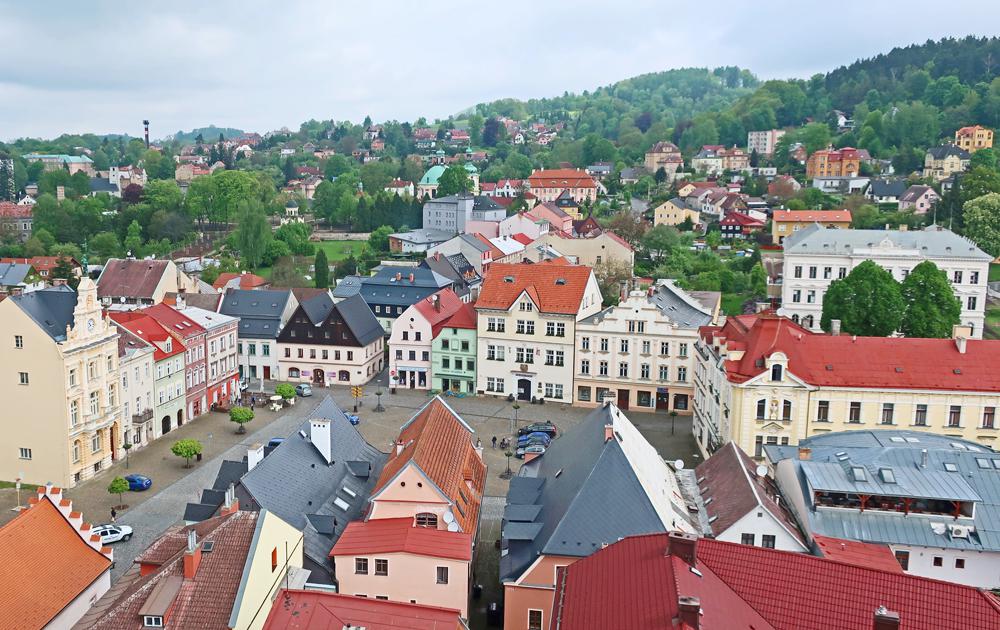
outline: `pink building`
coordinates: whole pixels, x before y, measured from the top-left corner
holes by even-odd
[[[205,345],[206,353],[205,363],[207,367],[206,395],[209,408],[221,402],[228,401],[238,396],[239,369],[237,352],[238,318],[196,307],[186,306],[183,294],[176,297],[176,309],[206,331]]]
[[[473,429],[439,397],[435,397],[404,425],[395,446],[371,494],[369,511],[365,520],[351,523],[331,551],[341,592],[458,609],[464,618],[468,616],[468,596],[486,474],[481,448],[474,444]]]
[[[178,341],[183,344],[185,351],[185,391],[186,417],[191,420],[209,411],[207,393],[207,358],[206,344],[207,334],[205,329],[187,316],[164,302],[141,310],[140,312],[154,319]]]
[[[551,201],[537,205],[524,215],[530,219],[547,221],[550,225],[552,230],[567,232],[572,234],[573,224],[573,218]]]

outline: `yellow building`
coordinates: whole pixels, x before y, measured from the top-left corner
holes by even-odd
[[[774,210],[772,218],[772,242],[780,245],[785,238],[804,228],[816,223],[829,228],[850,229],[852,218],[851,212],[845,209],[824,211],[820,210],[808,210],[796,211]]]
[[[673,226],[680,225],[690,218],[691,224],[698,225],[700,222],[700,212],[688,207],[683,200],[678,197],[664,202],[654,209],[654,226],[664,225]]]
[[[964,172],[969,166],[971,153],[968,151],[954,145],[946,145],[928,148],[925,157],[923,175],[938,180],[946,179],[955,173]]]
[[[955,133],[955,144],[959,147],[971,153],[984,148],[992,148],[993,144],[994,132],[990,129],[978,125],[960,128]]]
[[[121,443],[117,329],[103,317],[95,283],[84,276],[76,293],[64,285],[11,297],[0,303],[0,328],[7,337],[0,347],[1,364],[0,391],[5,407],[4,441],[7,445],[0,455],[0,479],[12,480],[20,477],[30,482],[52,482],[63,487],[70,487],[110,466]]]
[[[702,327],[695,358],[695,395],[694,434],[705,455],[732,441],[758,458],[767,444],[796,444],[806,437],[834,431],[904,428],[967,439],[995,448],[1000,426],[995,419],[1000,400],[1000,375],[993,368],[1000,359],[1000,341],[968,340],[968,330],[957,326],[955,339],[857,337],[813,333],[780,316],[762,314],[729,318],[722,327]]]

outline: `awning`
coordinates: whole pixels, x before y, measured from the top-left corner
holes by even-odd
[[[427,372],[429,368],[425,367],[417,367],[401,366],[397,366],[397,371],[416,372]]]

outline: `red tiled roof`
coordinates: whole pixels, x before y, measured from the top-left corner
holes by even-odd
[[[415,604],[365,598],[329,592],[282,589],[275,599],[263,630],[340,630],[344,628],[363,628],[367,630],[460,630],[467,627],[460,620],[460,611],[451,609]]]
[[[901,627],[906,630],[940,630],[944,628],[1000,628],[1000,602],[991,594],[971,587],[794,553],[701,538],[696,541],[695,574],[684,560],[668,553],[668,534],[655,534],[627,538],[565,568],[555,600],[561,603],[553,612],[552,630],[602,630],[606,628],[668,628],[677,614],[679,596],[698,597],[701,609],[700,626],[705,630],[765,629],[793,630],[872,629],[876,609],[882,606],[900,615]]]
[[[765,222],[739,212],[732,212],[728,214],[720,221],[720,225],[735,225],[747,228],[759,228],[764,226]]]
[[[486,467],[473,445],[471,428],[439,397],[435,397],[402,427],[398,440],[404,445],[402,451],[391,454],[371,494],[373,499],[412,461],[445,496],[461,509],[454,511],[455,518],[464,532],[474,532],[478,522],[479,510],[485,483]]]
[[[793,518],[774,498],[778,494],[774,485],[768,478],[756,475],[757,465],[734,442],[730,442],[696,467],[696,474],[703,498],[712,500],[705,508],[711,520],[709,525],[717,538],[745,516],[759,508],[765,509],[806,550],[808,546]]]
[[[204,328],[171,306],[161,303],[140,310],[139,312],[153,318],[174,336],[184,340],[202,335],[206,332]]]
[[[467,329],[477,329],[477,316],[474,304],[463,303],[444,324],[444,327]]]
[[[167,271],[169,260],[112,259],[107,262],[103,271],[97,282],[99,297],[117,297],[122,296],[151,299],[156,288]]]
[[[59,257],[53,256],[38,256],[27,258],[9,258],[11,257],[0,258],[0,263],[11,263],[30,264],[35,270],[40,272],[44,270],[51,271],[58,263]],[[72,267],[80,267],[79,262],[69,256],[67,259]]]
[[[822,223],[829,222],[852,222],[852,215],[850,210],[842,210],[775,210],[773,213],[773,221],[778,222],[818,222]]]
[[[44,627],[69,604],[111,567],[111,559],[89,545],[67,520],[49,497],[42,495],[39,500],[0,528],[0,630],[24,630]]]
[[[515,234],[511,237],[526,246],[531,244],[534,240],[529,237],[525,234],[521,233]]]
[[[513,197],[507,197],[491,195],[487,195],[489,199],[501,206],[506,208],[511,206],[517,199]]]
[[[1000,392],[1000,372],[994,368],[1000,363],[1000,340],[967,340],[965,354],[959,352],[955,341],[950,339],[835,336],[813,333],[788,319],[769,313],[727,319],[723,327],[703,327],[699,330],[706,341],[722,336],[729,346],[746,349],[740,360],[726,360],[725,367],[730,382],[742,383],[764,372],[766,368],[756,362],[782,351],[788,358],[788,371],[811,385],[834,387],[855,387],[889,389],[921,389]]]
[[[956,136],[964,136],[973,135],[979,130],[985,130],[987,129],[979,125],[975,125],[973,126],[969,126],[963,127],[956,131]]]
[[[154,348],[154,360],[157,361],[183,353],[185,349],[183,343],[174,339],[172,335],[166,331],[162,325],[151,317],[135,311],[112,311],[107,314],[115,323],[127,329],[136,336],[151,344]],[[172,340],[172,352],[165,352],[161,348],[168,338]]]
[[[15,218],[30,218],[32,215],[32,205],[20,205],[10,202],[0,202],[0,216]]]
[[[472,235],[486,246],[490,248],[491,254],[492,259],[496,260],[502,258],[505,254],[491,242],[486,237],[479,233]]]
[[[354,521],[348,524],[330,553],[331,557],[339,556],[362,555],[376,553],[403,553],[452,559],[470,562],[472,550],[472,534],[414,526],[414,518],[371,519],[367,521]]]
[[[813,539],[819,552],[817,555],[828,559],[858,566],[881,570],[894,573],[905,573],[888,546],[816,535],[814,534]]]
[[[527,292],[540,311],[548,313],[578,314],[588,282],[593,272],[590,267],[569,265],[493,264],[484,278],[476,308],[497,309],[507,310],[523,292]]]
[[[216,280],[212,286],[217,289],[223,288],[232,280],[238,277],[240,278],[239,285],[239,289],[249,290],[268,285],[268,280],[258,275],[250,273],[236,273],[227,272],[220,273]]]
[[[431,326],[432,332],[432,338],[436,337],[445,323],[463,304],[451,288],[445,288],[418,301],[414,306],[419,313],[426,319]],[[433,302],[437,298],[438,307],[436,309]]]
[[[528,180],[530,188],[596,188],[596,181],[583,170],[571,168],[563,168],[561,169],[549,169],[536,171],[529,176]]]

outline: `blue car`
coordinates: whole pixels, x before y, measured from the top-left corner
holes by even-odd
[[[131,474],[124,477],[128,483],[130,491],[144,491],[150,488],[152,484],[152,480],[150,478],[143,475],[135,474]]]
[[[347,413],[345,415],[348,419],[352,425],[357,425],[360,423],[360,419],[358,415]]]
[[[518,436],[518,445],[522,446],[529,441],[533,441],[537,443],[541,443],[547,446],[551,441],[551,437],[548,433],[540,432],[533,432],[531,433]]]

